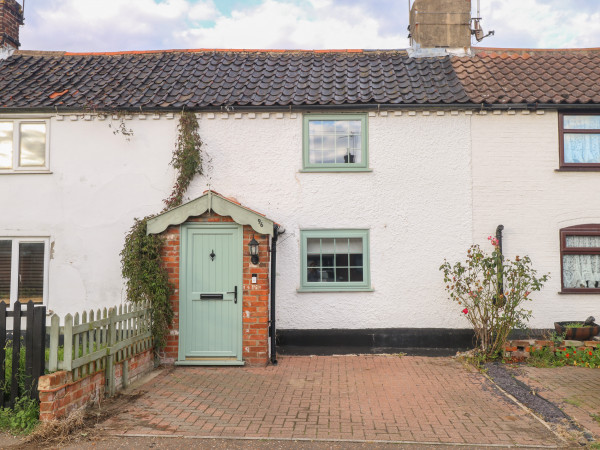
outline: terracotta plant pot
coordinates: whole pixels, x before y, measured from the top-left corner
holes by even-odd
[[[566,327],[567,324],[576,323],[581,323],[583,326],[583,322],[569,321],[565,321],[563,322],[555,322],[554,325],[556,332],[561,334],[566,332],[565,339],[580,340],[588,340],[600,333],[600,326],[594,323],[590,326],[585,326],[578,328],[570,328]]]

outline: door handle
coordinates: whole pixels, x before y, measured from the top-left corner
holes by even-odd
[[[233,293],[234,295],[234,303],[237,304],[237,292],[238,288],[236,285],[234,288],[234,291],[227,292],[229,295],[229,293]]]

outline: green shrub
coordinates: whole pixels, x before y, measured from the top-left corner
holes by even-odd
[[[476,244],[467,249],[467,259],[463,262],[457,262],[451,265],[446,259],[440,268],[444,275],[444,280],[449,297],[458,304],[467,319],[473,327],[478,345],[478,351],[488,358],[495,358],[501,355],[509,333],[513,328],[524,328],[533,312],[524,308],[525,302],[531,300],[530,295],[533,291],[539,291],[550,275],[537,276],[537,272],[532,267],[530,258],[516,256],[514,261],[505,259],[500,251],[497,240],[490,236],[489,238],[494,248],[491,254],[486,253]]]
[[[564,366],[565,362],[559,357],[555,354],[554,350],[548,347],[544,347],[540,349],[532,351],[528,360],[527,361],[528,365],[535,367],[544,368]]]

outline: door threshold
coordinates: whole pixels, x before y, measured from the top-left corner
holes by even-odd
[[[174,365],[179,366],[244,366],[246,361],[230,360],[220,360],[198,359],[187,359],[189,360],[175,361]]]

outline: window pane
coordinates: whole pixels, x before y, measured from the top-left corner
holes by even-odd
[[[334,265],[334,255],[332,254],[323,254],[322,257],[322,266],[333,267]]]
[[[361,254],[350,254],[350,265],[353,266],[362,266],[363,264],[363,255]]]
[[[323,163],[330,164],[352,164],[362,161],[361,141],[362,127],[362,122],[359,120],[315,120],[309,122],[309,162],[315,164]]]
[[[354,268],[350,269],[350,281],[353,282],[362,282],[363,280],[363,269],[361,268]]]
[[[566,247],[577,247],[581,248],[586,247],[596,247],[600,248],[600,236],[578,236],[566,236]]]
[[[0,169],[12,168],[13,148],[13,124],[10,122],[0,122]]]
[[[564,288],[596,288],[600,287],[600,255],[563,255],[563,278]]]
[[[348,255],[346,254],[336,254],[336,266],[339,267],[348,266]]]
[[[11,267],[12,241],[8,240],[0,240],[0,300],[9,303],[10,295],[11,273]]]
[[[307,253],[312,254],[320,254],[321,250],[321,246],[320,241],[322,241],[318,238],[308,238],[307,241]]]
[[[325,239],[321,239],[322,252],[325,253],[333,253],[335,248],[334,246],[335,240],[336,239],[331,238],[327,238]]]
[[[563,116],[565,129],[600,129],[600,115],[567,115]]]
[[[348,272],[348,268],[338,268],[340,267],[336,268],[336,282],[348,282],[349,280]]]
[[[46,132],[46,125],[43,123],[22,123],[20,126],[20,166],[45,166]]]
[[[600,134],[574,134],[564,133],[564,163],[600,163]]]
[[[352,253],[362,253],[363,249],[363,239],[361,238],[353,238],[349,239],[349,252]]]
[[[321,273],[323,282],[334,282],[335,280],[334,273],[334,269],[332,268],[323,268]]]
[[[30,300],[41,303],[43,299],[44,260],[44,243],[19,243],[19,276],[18,297],[19,301],[26,302]]]

